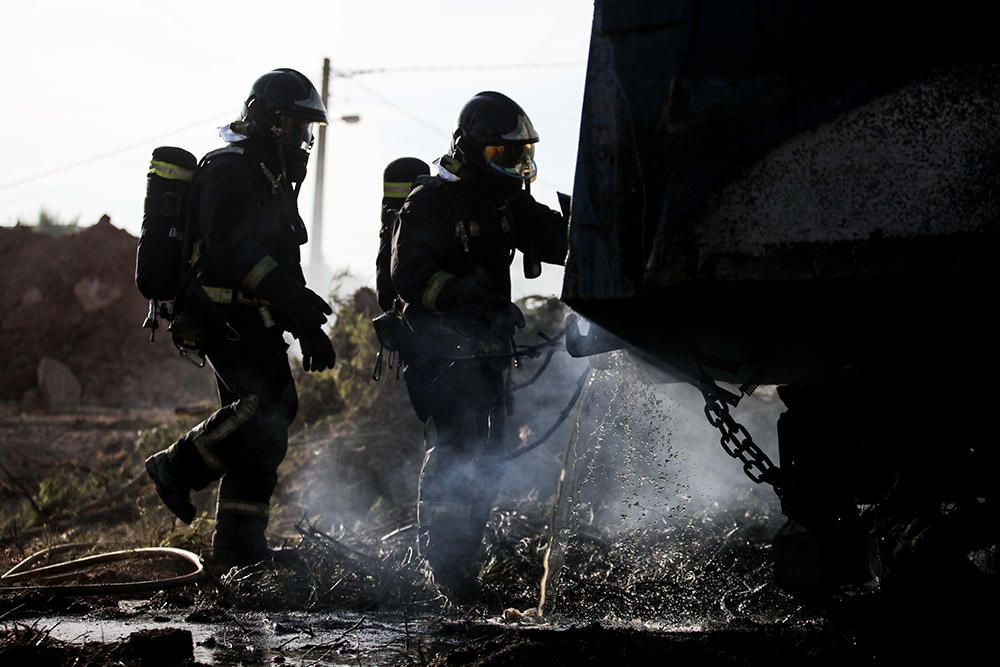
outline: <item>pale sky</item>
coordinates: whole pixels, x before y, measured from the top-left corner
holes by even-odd
[[[536,153],[540,176],[532,188],[537,199],[557,209],[556,190],[571,194],[593,5],[589,0],[479,2],[450,0],[390,1],[221,2],[177,0],[104,0],[86,3],[66,0],[37,0],[5,6],[0,33],[0,53],[6,89],[0,109],[0,225],[36,220],[41,207],[65,220],[79,216],[80,224],[91,224],[106,212],[114,224],[138,236],[149,156],[157,145],[177,145],[199,156],[218,146],[217,127],[236,118],[254,79],[274,67],[292,67],[306,74],[320,90],[323,57],[330,57],[334,71],[346,72],[371,69],[438,68],[442,71],[355,74],[331,79],[330,117],[359,114],[357,125],[333,121],[327,131],[323,253],[330,266],[349,269],[363,283],[374,285],[382,170],[394,158],[410,154],[429,162],[446,151],[458,112],[465,101],[480,90],[498,90],[520,102],[542,137]],[[515,294],[559,294],[562,270],[547,266],[539,281],[515,280]],[[314,156],[300,198],[300,211],[307,225],[312,225]],[[486,65],[520,65],[509,69],[479,68]],[[521,274],[519,258],[511,275]]]

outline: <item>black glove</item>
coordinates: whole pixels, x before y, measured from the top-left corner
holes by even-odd
[[[328,316],[332,314],[332,309],[325,299],[306,287],[300,287],[300,289],[293,291],[285,298],[284,302],[276,304],[287,317],[293,333],[310,332],[322,326],[326,321]]]
[[[515,225],[519,236],[530,235],[537,223],[537,215],[536,202],[532,195],[524,190],[519,190],[505,199],[505,206],[509,221]]]
[[[327,370],[334,367],[336,359],[336,353],[330,340],[321,328],[313,328],[308,330],[299,337],[303,358],[303,369],[310,372]]]
[[[513,227],[515,232],[517,247],[523,252],[523,266],[524,274],[527,279],[534,279],[540,276],[542,271],[541,260],[538,247],[539,241],[540,224],[537,205],[534,199],[528,192],[521,190],[507,198],[505,203],[508,219]]]
[[[486,337],[493,339],[510,339],[514,334],[515,328],[522,329],[525,325],[525,319],[523,314],[517,306],[512,303],[508,303],[505,307],[492,318],[487,328]]]
[[[253,290],[254,295],[268,301],[283,317],[293,334],[297,335],[320,327],[326,322],[327,316],[332,314],[332,309],[325,299],[293,278],[284,270],[277,268],[269,273]]]

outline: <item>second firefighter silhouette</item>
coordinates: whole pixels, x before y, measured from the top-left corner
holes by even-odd
[[[276,484],[278,467],[286,452],[288,428],[297,412],[297,398],[282,333],[289,330],[300,340],[305,370],[324,370],[336,362],[333,348],[322,327],[331,310],[325,300],[305,286],[298,249],[306,240],[306,231],[297,209],[297,197],[305,172],[312,140],[311,124],[326,122],[326,110],[312,83],[298,71],[279,68],[263,75],[254,83],[240,119],[219,132],[229,145],[205,156],[190,194],[188,233],[190,278],[178,298],[180,314],[170,326],[176,340],[182,330],[191,332],[185,345],[204,354],[216,372],[221,408],[171,446],[147,459],[146,466],[166,507],[187,523],[196,515],[189,493],[221,478],[213,544],[213,558],[223,562],[253,561],[268,555],[265,537],[271,496]]]
[[[392,282],[403,306],[402,312],[411,334],[401,349],[406,384],[416,413],[424,423],[426,453],[420,477],[418,512],[423,553],[437,581],[451,598],[470,598],[477,589],[477,559],[486,522],[501,480],[505,417],[509,406],[509,372],[515,330],[524,326],[523,314],[511,301],[510,269],[516,247],[527,254],[526,271],[538,260],[563,265],[567,251],[567,222],[561,214],[533,200],[527,189],[535,176],[534,147],[539,138],[527,115],[513,100],[498,92],[480,92],[462,108],[449,152],[437,162],[438,175],[420,178],[399,212],[392,245]]]

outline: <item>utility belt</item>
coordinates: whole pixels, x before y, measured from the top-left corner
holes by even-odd
[[[389,367],[393,367],[394,357],[398,355],[404,364],[440,362],[488,361],[499,366],[510,366],[514,345],[510,339],[488,338],[482,335],[485,328],[473,320],[443,313],[434,313],[408,308],[406,314],[391,310],[371,320],[381,347],[372,377],[377,380],[381,376],[382,356],[384,350],[390,352]]]
[[[215,287],[196,284],[195,289],[200,289],[209,303],[213,304],[256,307],[266,329],[276,326],[276,322],[272,313],[271,304],[268,300],[253,297],[240,288],[231,288]]]
[[[271,302],[248,295],[244,290],[238,288],[234,289],[232,288],[214,287],[202,285],[197,285],[211,302],[228,305],[250,305],[257,306],[262,305],[269,306]]]
[[[169,328],[174,343],[182,355],[191,358],[190,354],[199,357],[198,361],[192,360],[197,366],[204,366],[204,356],[207,336],[221,334],[228,342],[236,342],[240,340],[239,331],[230,323],[231,313],[225,306],[256,307],[263,324],[268,329],[275,327],[276,323],[268,301],[253,297],[241,289],[218,287],[203,285],[195,279],[190,283],[184,299],[184,305],[173,319]]]

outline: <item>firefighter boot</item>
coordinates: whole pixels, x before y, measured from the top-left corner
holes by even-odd
[[[190,499],[190,488],[185,486],[178,481],[171,472],[168,451],[164,450],[153,455],[145,460],[146,471],[155,484],[157,493],[167,508],[186,524],[190,524],[193,520],[196,512],[195,508]]]
[[[226,512],[217,514],[216,526],[212,539],[212,551],[211,560],[212,564],[221,566],[244,565],[270,560],[272,555],[267,546],[265,531],[268,521],[268,517]]]
[[[465,604],[477,601],[481,594],[481,585],[478,579],[479,561],[483,530],[483,525],[470,523],[467,510],[463,516],[447,516],[439,512],[435,523],[423,527],[422,544],[422,552],[433,574],[434,582],[445,596],[454,603]]]

